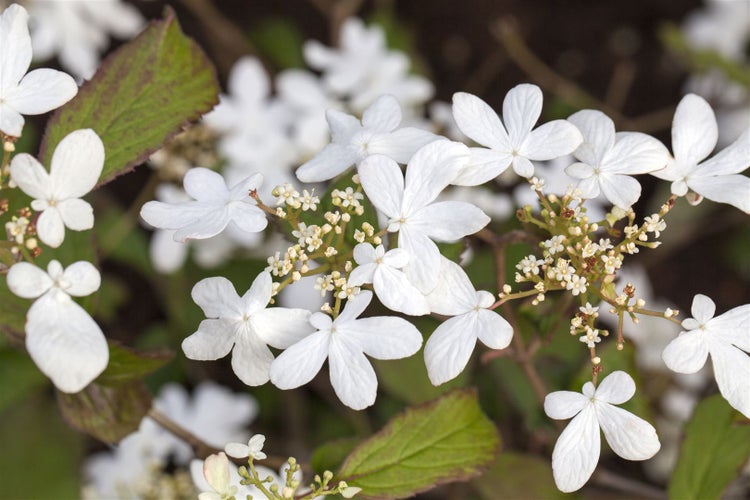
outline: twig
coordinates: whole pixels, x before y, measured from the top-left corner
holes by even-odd
[[[344,20],[353,15],[361,8],[364,0],[308,0],[321,14],[327,18],[329,24],[330,44],[335,45],[339,38],[340,28]]]
[[[605,101],[608,105],[615,109],[622,110],[629,94],[636,74],[636,65],[630,60],[623,60],[616,65],[606,94]]]

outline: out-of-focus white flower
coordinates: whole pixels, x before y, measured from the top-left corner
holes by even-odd
[[[364,160],[359,168],[359,175],[362,186],[374,206],[388,218],[388,232],[399,232],[398,247],[407,250],[410,256],[409,264],[405,269],[409,280],[423,293],[429,293],[437,284],[440,265],[440,252],[434,241],[455,241],[484,227],[491,220],[480,209],[470,203],[453,201],[433,202],[444,188],[454,179],[469,158],[468,149],[464,144],[439,139],[421,148],[409,162],[404,179],[398,164],[384,155],[373,155]]]
[[[398,102],[393,96],[385,95],[379,98],[364,112],[361,122],[354,116],[335,110],[328,110],[326,116],[331,132],[332,141],[312,159],[302,165],[296,172],[297,178],[304,182],[316,182],[330,179],[340,174],[352,165],[360,163],[369,156],[377,154],[384,155],[400,163],[407,163],[419,148],[439,138],[430,132],[412,127],[399,128],[402,118],[401,109]]]
[[[28,29],[28,13],[24,8],[16,4],[12,4],[0,16],[0,131],[10,136],[20,137],[24,123],[23,115],[35,115],[45,113],[64,104],[76,95],[78,88],[73,78],[62,72],[50,69],[37,69],[27,74],[32,58],[31,40]]]
[[[237,493],[239,488],[232,483],[237,482],[230,476],[230,472],[237,472],[233,470],[231,471],[229,461],[223,452],[219,452],[208,456],[203,463],[202,468],[203,477],[211,489],[201,492],[198,496],[198,500],[226,500],[234,497]],[[236,473],[234,477],[240,477]]]
[[[682,327],[686,329],[665,348],[662,356],[668,368],[679,373],[693,373],[703,368],[710,353],[717,384],[722,395],[731,405],[750,419],[750,356],[746,353],[750,353],[750,305],[745,305],[734,308],[715,317],[715,303],[707,296],[699,294],[694,297],[691,309],[692,317],[682,321]]]
[[[265,453],[262,452],[265,441],[265,436],[261,434],[256,434],[251,437],[247,444],[237,443],[229,443],[225,446],[225,450],[228,455],[235,458],[252,458],[255,460],[263,460],[267,458]]]
[[[246,384],[254,386],[265,384],[269,378],[269,369],[274,357],[267,345],[284,350],[312,332],[309,322],[310,312],[302,309],[266,308],[272,296],[272,280],[269,272],[263,272],[257,276],[250,288],[242,297],[238,295],[230,281],[222,277],[206,278],[195,285],[192,292],[193,299],[201,308],[208,319],[202,321],[197,331],[183,341],[182,348],[188,358],[198,360],[213,360],[221,358],[232,351],[232,367],[236,375]]]
[[[235,498],[240,499],[244,499],[250,496],[254,499],[259,499],[266,498],[265,494],[253,485],[241,485],[242,478],[239,474],[238,466],[228,461],[229,481],[229,488],[235,488]],[[205,461],[196,459],[190,463],[190,471],[193,482],[198,490],[203,491],[211,492],[212,486],[207,480],[204,473],[205,467]],[[261,479],[271,477],[271,482],[265,484],[266,488],[276,485],[280,492],[286,483],[280,474],[264,466],[254,465],[255,469]]]
[[[372,283],[375,292],[381,302],[391,310],[410,315],[420,316],[430,312],[426,299],[418,289],[410,283],[402,269],[408,264],[410,256],[406,250],[398,248],[386,252],[383,246],[374,247],[368,243],[360,243],[355,247],[353,256],[358,265],[351,273],[347,281],[350,286],[359,286],[365,283]]]
[[[31,208],[42,213],[37,220],[37,232],[41,241],[54,248],[58,247],[64,241],[65,227],[77,231],[92,229],[94,222],[93,209],[88,203],[80,198],[93,189],[102,171],[105,157],[104,145],[98,135],[92,129],[82,129],[70,133],[60,141],[52,156],[49,174],[33,156],[24,153],[16,155],[12,160],[10,170],[12,180],[27,194],[32,197]]]
[[[622,132],[616,133],[613,121],[602,112],[594,110],[582,110],[567,118],[583,133],[584,142],[572,154],[580,161],[566,167],[566,174],[580,180],[578,187],[583,198],[589,199],[598,197],[601,192],[613,205],[626,210],[640,198],[641,186],[632,176],[656,171],[665,167],[669,158],[668,150],[659,141],[648,135],[636,132]]]
[[[360,410],[372,405],[376,399],[377,381],[375,372],[365,354],[377,359],[398,359],[410,356],[419,350],[422,343],[422,336],[416,328],[404,319],[396,317],[372,317],[357,319],[368,306],[372,298],[372,292],[365,291],[348,300],[342,312],[334,319],[323,313],[314,313],[310,318],[310,324],[318,330],[307,336],[287,349],[272,362],[270,373],[272,383],[282,389],[293,389],[310,381],[320,370],[325,360],[329,360],[330,380],[336,394],[343,403],[353,409]]]
[[[149,224],[157,228],[175,230],[173,237],[175,241],[184,241],[188,239],[203,239],[215,236],[223,231],[229,226],[236,230],[252,233],[260,232],[267,226],[267,220],[263,212],[256,206],[249,193],[261,184],[263,178],[259,173],[246,178],[229,189],[224,179],[220,174],[205,168],[192,168],[185,176],[183,183],[185,191],[195,200],[173,204],[156,201],[147,202],[141,209],[140,215]]]
[[[137,9],[133,6],[120,0],[91,0],[59,1],[29,0],[27,4],[32,17],[31,32],[31,40],[34,50],[35,60],[45,60],[57,55],[62,66],[79,78],[90,78],[98,68],[100,54],[107,46],[109,34],[121,39],[127,39],[137,34],[146,23]]]
[[[472,94],[459,92],[453,95],[453,115],[461,131],[484,148],[471,148],[472,158],[453,184],[462,185],[479,185],[497,177],[511,165],[517,174],[527,178],[533,175],[534,167],[530,160],[549,160],[572,153],[582,143],[581,133],[570,123],[563,120],[554,120],[532,130],[541,114],[543,96],[539,87],[529,84],[521,84],[508,91],[503,103],[503,122],[487,103]]]
[[[22,298],[37,299],[28,311],[25,329],[26,334],[25,343],[30,356],[44,374],[50,378],[57,388],[66,393],[78,393],[98,376],[107,366],[109,351],[103,332],[92,318],[82,307],[72,300],[71,296],[81,297],[89,295],[99,289],[101,278],[97,269],[90,262],[78,261],[64,269],[58,261],[51,260],[46,272],[33,264],[22,262],[12,265],[7,276],[8,289]]]
[[[448,259],[441,257],[442,264],[437,287],[427,297],[428,303],[432,312],[453,317],[441,324],[432,334],[425,345],[424,356],[429,378],[434,385],[439,385],[453,379],[462,372],[469,360],[478,339],[492,349],[502,349],[508,346],[513,334],[512,326],[497,313],[487,308],[495,302],[494,296],[488,291],[476,291],[469,278],[461,267]]]
[[[674,156],[665,169],[651,173],[652,175],[672,182],[671,189],[673,194],[684,196],[689,189],[706,198],[716,202],[731,204],[746,213],[750,213],[750,178],[739,174],[750,166],[750,129],[746,129],[735,142],[706,161],[702,161],[715,149],[718,137],[718,128],[715,116],[709,104],[701,97],[694,94],[687,94],[680,102],[675,113],[672,126],[672,145]]]
[[[555,419],[572,419],[556,442],[552,457],[553,475],[557,486],[563,493],[579,490],[588,480],[596,467],[600,454],[600,427],[604,434],[607,442],[616,454],[628,460],[645,460],[655,455],[661,447],[655,429],[651,424],[627,411],[615,406],[631,399],[635,392],[635,382],[626,372],[615,371],[601,381],[597,388],[590,381],[584,385],[581,393],[566,391],[553,392],[545,397],[544,410],[548,416]]]

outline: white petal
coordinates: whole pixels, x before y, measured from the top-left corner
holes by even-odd
[[[487,225],[490,219],[482,210],[470,203],[459,201],[445,201],[431,204],[419,210],[407,220],[409,227],[419,231],[438,241],[455,241],[469,234],[473,234]]]
[[[407,315],[418,316],[428,314],[430,311],[427,301],[420,291],[412,284],[408,280],[404,272],[398,270],[386,265],[381,265],[374,274],[372,281],[375,292],[382,304],[393,311],[400,312]],[[349,283],[353,284],[350,278]]]
[[[609,173],[624,173],[630,175],[643,174],[664,168],[669,160],[669,153],[665,146],[658,140],[646,134],[635,132],[623,132],[616,134],[616,142],[610,150],[606,152],[602,160],[602,165]]]
[[[10,173],[13,180],[23,192],[36,199],[48,200],[52,193],[52,182],[47,172],[38,160],[29,154],[22,153],[13,157],[10,167]]]
[[[337,328],[336,335],[345,336],[348,343],[358,346],[361,351],[374,358],[383,360],[404,358],[412,355],[418,351],[422,343],[422,336],[417,328],[403,318],[380,316],[361,319]]]
[[[364,284],[373,282],[374,274],[379,265],[373,263],[360,265],[353,269],[346,282],[351,286],[360,286]]]
[[[688,178],[687,184],[692,190],[706,198],[716,202],[729,204],[745,212],[750,214],[750,178],[740,174],[734,175],[726,175],[714,177],[706,177]]]
[[[314,332],[314,328],[309,323],[311,312],[303,309],[295,309],[276,307],[268,309],[262,309],[251,316],[250,322],[258,337],[271,346],[280,349],[286,349]]]
[[[475,321],[475,315],[471,312],[448,319],[444,322],[434,331],[425,344],[424,356],[429,378],[433,385],[439,385],[453,379],[463,371],[470,358],[476,344]]]
[[[708,353],[708,349],[701,330],[693,332],[683,332],[675,339],[670,342],[662,353],[662,357],[667,367],[671,370],[680,373],[695,373],[703,367],[706,361]]]
[[[244,328],[235,336],[235,345],[233,350],[231,363],[233,371],[242,382],[251,386],[256,386],[264,384],[269,380],[269,371],[274,357],[267,345],[252,332],[248,328]]]
[[[372,244],[368,243],[361,243],[356,245],[353,251],[353,257],[355,261],[361,266],[367,264],[374,263],[376,258],[376,253],[375,248]]]
[[[353,149],[346,145],[332,143],[327,145],[314,157],[299,167],[296,171],[296,175],[299,180],[303,182],[319,182],[333,178],[340,174],[355,163],[359,158],[359,154]]]
[[[25,122],[23,116],[7,104],[0,102],[0,131],[9,136],[16,137],[20,137],[22,133],[24,122]]]
[[[203,466],[203,475],[210,486],[217,492],[221,494],[223,499],[223,494],[228,492],[230,485],[230,477],[229,462],[224,452],[210,455],[205,459]]]
[[[64,240],[65,232],[65,227],[61,216],[58,210],[54,207],[47,207],[40,215],[37,221],[37,233],[41,241],[51,247],[56,248],[60,246]]]
[[[184,339],[181,345],[183,351],[187,358],[195,360],[214,360],[222,358],[230,352],[234,344],[235,336],[235,330],[231,321],[212,319],[208,319],[201,322],[196,332]]]
[[[27,25],[28,21],[28,13],[24,8],[16,4],[12,4],[4,11],[0,17],[0,92],[4,92],[18,83],[29,68],[32,56],[31,41]]]
[[[4,97],[6,102],[12,106],[15,110],[24,115],[35,115],[45,113],[61,106],[77,95],[78,88],[73,78],[69,75],[60,71],[45,68],[35,70],[24,76],[17,88]]]
[[[398,243],[399,247],[406,250],[413,256],[409,265],[404,268],[408,278],[424,295],[433,290],[437,284],[438,278],[438,274],[434,271],[440,268],[440,253],[436,244],[420,231],[411,228],[407,225],[403,225],[400,229]]]
[[[551,418],[559,420],[568,419],[573,417],[583,410],[586,406],[590,404],[590,399],[582,394],[577,392],[569,391],[557,391],[546,395],[544,403],[544,412]]]
[[[193,223],[201,218],[211,206],[202,203],[194,202],[187,202],[175,204],[170,204],[157,201],[149,201],[142,206],[140,213],[141,218],[151,226],[162,229],[170,229],[175,230]]]
[[[586,163],[577,162],[572,164],[565,168],[565,173],[570,176],[576,179],[587,179],[593,176],[595,172],[594,168],[590,165]]]
[[[395,129],[400,124],[402,117],[401,108],[397,99],[391,95],[382,95],[363,113],[362,120],[362,125],[370,129],[380,132],[389,132]]]
[[[726,343],[735,345],[746,352],[750,352],[750,304],[736,307],[710,320],[707,326],[710,335],[714,335]]]
[[[582,110],[570,116],[568,120],[579,129],[583,137],[583,142],[574,153],[575,157],[584,162],[593,165],[600,165],[602,159],[605,153],[611,149],[615,142],[615,129],[613,121],[602,112],[594,110]]]
[[[534,167],[532,163],[526,158],[522,156],[514,156],[512,161],[513,169],[515,173],[522,177],[529,178],[533,176],[534,172]]]
[[[361,184],[368,198],[378,209],[390,218],[400,216],[402,199],[404,195],[404,179],[400,169],[395,161],[382,155],[375,155],[367,157],[359,166],[358,171]]]
[[[150,259],[156,271],[166,274],[172,273],[178,270],[184,263],[187,257],[188,249],[188,245],[184,243],[175,242],[173,238],[173,231],[167,230],[158,230],[153,233],[149,247],[149,253]]]
[[[225,179],[218,173],[206,168],[198,167],[188,170],[183,179],[183,187],[186,193],[196,200],[211,203],[223,203],[227,201],[229,191],[227,187]]]
[[[354,321],[364,312],[371,302],[373,295],[371,291],[364,290],[359,294],[347,300],[344,308],[334,322],[334,324],[339,325]]]
[[[176,241],[185,241],[189,239],[203,239],[210,238],[217,235],[223,231],[230,222],[230,213],[228,207],[215,205],[213,206],[207,206],[201,217],[187,225],[177,228],[173,236]],[[200,206],[200,201],[195,203]]]
[[[711,158],[698,166],[693,172],[693,176],[710,176],[720,175],[737,174],[747,169],[750,165],[748,161],[750,157],[750,130],[745,130],[740,137],[731,144]]]
[[[244,103],[251,104],[265,100],[270,95],[270,82],[265,70],[259,60],[254,57],[245,56],[239,59],[233,66],[229,76],[227,88],[230,93],[235,97],[240,99]]]
[[[715,303],[708,297],[702,294],[696,294],[692,302],[691,311],[692,317],[697,320],[700,324],[704,324],[714,317],[716,308]]]
[[[600,189],[607,199],[616,206],[625,209],[630,207],[640,198],[641,192],[641,187],[638,181],[632,177],[626,175],[601,173],[598,177]]]
[[[467,163],[470,157],[469,149],[461,143],[445,140],[438,140],[427,145],[418,150],[409,162],[405,176],[405,186],[402,205],[404,215],[410,214],[433,201],[458,175]]]
[[[712,363],[717,384],[722,395],[732,406],[750,419],[750,357],[735,347],[713,342],[710,348]]]
[[[512,150],[508,135],[498,115],[486,102],[471,94],[461,92],[453,94],[453,115],[460,130],[467,136],[479,144],[499,151],[508,152]]]
[[[632,398],[635,393],[635,383],[630,375],[623,371],[615,371],[603,379],[597,388],[595,394],[597,400],[613,404],[621,404]]]
[[[480,341],[488,347],[492,349],[505,349],[510,343],[512,338],[513,332],[511,325],[501,316],[496,312],[485,309],[480,309],[473,313],[476,314],[476,334]]]
[[[681,100],[676,109],[672,124],[672,147],[675,158],[680,164],[695,165],[705,158],[713,151],[718,139],[718,129],[715,115],[709,104],[700,96],[693,94],[688,94]]]
[[[39,297],[50,289],[53,285],[53,281],[49,274],[35,265],[25,262],[20,262],[13,265],[8,272],[7,277],[7,284],[9,289],[17,296],[30,299]]]
[[[362,129],[359,120],[353,116],[334,109],[328,109],[326,112],[326,119],[329,125],[333,142],[343,144],[348,143],[351,138],[354,134]]]
[[[92,317],[76,303],[68,299],[58,300],[55,296],[48,295],[36,301],[28,311],[26,327],[26,346],[30,355],[41,371],[51,379],[57,388],[66,393],[79,392],[99,375],[107,366],[109,353],[107,343],[101,330]]]
[[[383,154],[402,164],[409,162],[417,150],[428,144],[434,142],[440,137],[428,131],[413,127],[404,127],[387,134],[377,134],[372,137],[368,144],[368,149],[371,154]]]
[[[229,443],[225,445],[224,450],[226,454],[234,458],[245,458],[249,457],[250,452],[250,448],[247,444],[237,443]]]
[[[550,160],[570,154],[578,148],[583,141],[583,137],[580,131],[571,123],[565,120],[556,120],[544,124],[530,132],[519,151],[520,154],[531,160],[537,161]]]
[[[330,341],[330,354],[329,358],[330,380],[336,394],[344,404],[356,410],[360,410],[370,406],[375,402],[377,391],[377,380],[375,372],[370,363],[356,345],[337,335]]]
[[[475,306],[476,291],[465,271],[456,263],[444,257],[440,256],[441,267],[439,273],[437,285],[426,297],[431,310],[438,314],[454,316],[471,311]]]
[[[578,183],[576,187],[580,191],[582,199],[593,199],[598,198],[601,192],[599,181],[599,176],[592,176],[582,180]]]
[[[70,295],[80,297],[90,295],[99,289],[101,284],[101,277],[97,268],[89,262],[83,261],[78,261],[65,268],[63,275],[63,279],[71,284],[64,291]]]
[[[555,445],[552,456],[553,477],[559,490],[568,493],[578,490],[588,481],[597,465],[600,454],[600,433],[596,413],[592,407],[587,406],[571,421],[561,434]]]
[[[410,254],[406,251],[402,249],[398,248],[394,248],[385,253],[382,258],[382,263],[390,267],[400,269],[406,266],[409,262],[411,258]]]
[[[330,332],[324,331],[319,331],[309,336],[287,349],[274,360],[270,369],[270,376],[273,384],[280,389],[292,389],[308,383],[318,373],[329,354]]]
[[[61,201],[57,203],[57,208],[65,226],[72,230],[79,231],[87,230],[93,228],[94,220],[93,209],[89,203],[78,198],[74,198]]]
[[[104,164],[105,154],[103,143],[97,134],[91,129],[81,129],[70,133],[60,141],[55,150],[51,159],[50,176],[54,194],[57,199],[78,198],[90,192],[98,181]]]
[[[654,456],[660,450],[660,443],[654,427],[646,421],[635,415],[625,410],[606,403],[599,403],[595,405],[598,415],[598,419],[606,440],[614,452],[621,457],[630,460],[645,460]]]
[[[233,202],[228,205],[229,216],[233,225],[246,233],[257,233],[262,231],[267,227],[268,221],[263,211],[253,204],[246,202]]]
[[[207,318],[224,318],[228,317],[241,318],[244,312],[244,305],[231,282],[227,279],[223,277],[210,277],[202,280],[195,284],[191,292],[191,296],[193,300],[203,311]]]
[[[496,151],[491,149],[479,148],[470,148],[470,157],[467,163],[461,170],[458,175],[451,183],[452,185],[467,186],[474,186],[483,184],[495,178],[507,169],[511,165],[513,157],[510,153]]]
[[[536,85],[528,84],[520,84],[510,90],[506,95],[503,104],[503,119],[510,139],[510,143],[514,149],[520,148],[526,137],[532,129],[541,114],[543,97],[540,89]]]

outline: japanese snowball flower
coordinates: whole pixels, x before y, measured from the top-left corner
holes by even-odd
[[[76,95],[78,88],[73,78],[62,72],[50,69],[37,69],[27,74],[32,58],[32,47],[27,24],[29,15],[24,8],[16,4],[12,4],[0,16],[0,131],[9,136],[20,137],[24,123],[23,115],[35,115],[45,113],[64,104]]]
[[[87,296],[99,289],[101,279],[98,271],[90,262],[78,261],[65,268],[55,259],[48,264],[46,272],[33,264],[22,262],[12,265],[7,276],[8,289],[22,298],[37,299],[28,310],[25,328],[26,336],[25,341],[28,352],[41,371],[48,376],[59,390],[68,393],[80,392],[107,367],[109,351],[103,332],[87,312],[70,298]]]
[[[196,459],[191,462],[190,467],[191,477],[196,488],[202,492],[198,498],[202,500],[221,500],[229,497],[222,497],[221,493],[233,492],[234,498],[243,499],[250,495],[254,499],[266,498],[265,494],[253,485],[244,485],[240,482],[242,478],[236,465],[228,460],[225,453],[221,452],[207,457],[205,461]],[[259,465],[253,465],[256,471],[263,480],[269,476],[272,480],[270,484],[266,483],[266,488],[276,485],[280,492],[285,485],[284,474],[280,474],[266,467]]]
[[[641,184],[631,176],[653,172],[666,167],[669,157],[668,151],[659,141],[648,135],[636,132],[615,132],[614,122],[602,112],[594,110],[582,110],[572,115],[567,119],[583,133],[584,142],[572,153],[579,161],[567,167],[565,171],[569,175],[579,180],[578,188],[583,198],[588,199],[597,198],[601,192],[614,205],[622,209],[626,209],[633,205],[641,196]]]
[[[53,154],[49,174],[33,156],[24,153],[16,155],[11,162],[10,171],[11,177],[21,190],[33,198],[30,208],[41,212],[36,224],[39,239],[51,247],[56,248],[64,241],[65,227],[77,231],[92,229],[94,222],[93,210],[90,204],[80,198],[93,189],[97,182],[102,171],[105,158],[104,146],[98,135],[91,129],[82,129],[70,133],[60,141]]]
[[[679,103],[674,116],[672,127],[672,147],[675,155],[666,168],[652,173],[655,177],[672,181],[671,189],[673,194],[683,196],[690,190],[712,201],[733,205],[746,213],[750,213],[750,178],[740,174],[750,166],[750,129],[746,129],[736,141],[708,160],[702,161],[715,149],[718,139],[718,128],[715,115],[709,104],[701,97],[694,94],[688,94]]]
[[[635,384],[631,376],[622,371],[615,371],[601,381],[597,388],[592,382],[587,382],[580,393],[568,391],[557,391],[546,396],[544,404],[545,414],[554,419],[572,419],[559,437],[553,450],[552,461],[553,474],[556,485],[562,492],[572,492],[581,488],[589,479],[597,465],[600,454],[600,427],[612,450],[619,456],[628,460],[647,460],[660,450],[660,443],[655,430],[651,424],[627,411],[615,406],[631,399],[635,392]]]
[[[472,159],[453,184],[470,186],[482,184],[498,176],[511,165],[517,174],[527,178],[533,176],[534,168],[531,160],[549,160],[572,153],[582,142],[581,133],[570,123],[563,120],[554,120],[532,130],[541,114],[543,96],[539,87],[529,84],[522,84],[510,89],[503,102],[503,122],[487,103],[472,94],[459,92],[453,95],[453,115],[458,126],[465,135],[484,147],[471,149]]]
[[[272,383],[281,389],[293,389],[309,382],[320,370],[325,360],[329,360],[330,380],[336,394],[344,404],[356,410],[364,409],[375,402],[377,390],[377,380],[375,372],[365,354],[377,359],[399,359],[410,356],[418,351],[422,343],[422,336],[414,326],[402,318],[394,317],[373,317],[358,319],[372,300],[373,292],[363,291],[358,295],[348,300],[342,312],[334,319],[323,313],[314,313],[310,318],[310,324],[318,330],[307,336],[287,349],[272,363],[270,373]]]
[[[722,395],[732,406],[750,419],[750,356],[746,355],[750,352],[750,305],[745,305],[734,308],[715,317],[715,303],[707,296],[699,294],[694,297],[691,309],[693,317],[684,320],[681,325],[685,330],[665,348],[662,356],[668,368],[679,373],[695,373],[703,367],[710,353],[717,384]]]

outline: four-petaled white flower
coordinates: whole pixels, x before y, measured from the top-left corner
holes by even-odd
[[[195,200],[173,204],[154,201],[147,202],[142,208],[140,214],[145,221],[156,228],[176,230],[173,237],[175,241],[183,242],[189,239],[201,239],[210,238],[224,231],[229,226],[248,233],[257,233],[266,228],[267,220],[262,210],[257,207],[248,192],[259,188],[263,177],[259,174],[251,175],[229,189],[223,177],[214,171],[204,168],[192,168],[185,176],[183,180],[184,191]]]
[[[750,214],[750,178],[739,174],[750,166],[750,130],[745,130],[736,141],[711,158],[702,162],[715,148],[718,138],[718,128],[716,118],[709,104],[701,97],[694,94],[688,94],[680,102],[675,113],[672,126],[672,145],[674,156],[665,169],[653,172],[652,175],[665,180],[673,181],[671,187],[672,193],[682,197],[690,190],[712,201],[730,204]]]
[[[365,354],[377,359],[398,359],[410,356],[418,351],[422,343],[422,336],[414,326],[402,318],[392,317],[373,317],[357,319],[370,303],[373,295],[371,291],[365,291],[348,300],[343,310],[335,320],[323,313],[314,313],[310,318],[310,323],[318,330],[287,349],[272,363],[270,374],[272,383],[282,389],[293,389],[310,381],[320,370],[325,360],[329,359],[330,380],[336,394],[344,404],[356,410],[364,409],[375,402],[377,390],[377,380],[375,372]]]
[[[470,186],[482,184],[498,176],[511,165],[518,175],[529,178],[534,174],[534,167],[531,161],[549,160],[572,153],[581,143],[583,139],[576,127],[564,120],[555,120],[531,130],[541,115],[543,95],[536,85],[521,84],[508,91],[503,103],[503,123],[495,112],[486,102],[471,94],[459,92],[453,95],[453,115],[461,131],[467,136],[486,148],[471,148],[472,159],[453,184]]]
[[[439,140],[422,147],[409,162],[405,178],[396,162],[384,155],[375,155],[367,158],[359,167],[359,175],[362,186],[374,206],[388,218],[388,232],[398,232],[398,247],[408,251],[411,260],[405,269],[408,279],[423,293],[429,293],[437,284],[440,265],[440,252],[433,240],[444,242],[457,240],[482,228],[490,221],[489,217],[473,204],[457,201],[433,202],[444,188],[454,179],[469,157],[468,148],[462,144],[446,140]]]
[[[208,485],[213,490],[201,492],[198,496],[198,500],[226,500],[234,497],[239,488],[234,484],[230,472],[230,466],[228,457],[222,452],[208,456],[203,463],[203,475]]]
[[[58,389],[67,393],[79,392],[99,375],[107,367],[109,351],[103,332],[87,312],[70,298],[87,296],[99,289],[101,279],[98,271],[90,262],[78,261],[64,269],[58,261],[51,260],[46,272],[33,264],[22,262],[12,265],[7,276],[8,288],[15,294],[23,298],[36,299],[27,313],[25,344],[31,357],[43,373],[49,377]]]
[[[330,179],[340,174],[354,164],[358,164],[371,155],[382,154],[400,163],[406,163],[420,147],[439,138],[430,132],[412,127],[398,128],[402,120],[401,108],[396,98],[390,95],[382,95],[363,114],[361,123],[356,117],[333,109],[327,111],[326,116],[331,132],[332,142],[324,147],[316,156],[301,166],[296,172],[298,179],[304,182],[317,182]]]
[[[572,115],[567,119],[583,133],[584,142],[572,154],[580,161],[567,167],[565,171],[570,176],[580,180],[578,186],[584,199],[596,198],[601,193],[618,208],[627,209],[640,198],[641,190],[640,182],[629,176],[648,173],[664,168],[668,162],[669,154],[665,146],[651,136],[636,132],[622,132],[616,133],[613,121],[602,112],[594,110],[583,110]]]
[[[655,455],[660,450],[660,443],[654,427],[646,421],[629,412],[613,405],[621,404],[631,399],[635,392],[635,384],[631,376],[622,371],[615,371],[601,381],[597,388],[590,381],[584,385],[581,393],[569,391],[557,391],[546,396],[544,404],[545,414],[554,419],[564,419],[573,418],[558,438],[553,451],[552,460],[553,476],[557,486],[563,493],[579,490],[589,479],[597,465],[600,454],[600,426],[610,447],[617,455],[628,460],[645,460]]]
[[[225,452],[230,456],[236,458],[251,458],[255,460],[263,460],[267,458],[266,454],[262,450],[266,439],[264,435],[260,434],[256,434],[250,438],[247,444],[237,443],[228,443],[225,447]]]
[[[33,198],[31,208],[41,212],[36,224],[39,239],[51,247],[56,248],[64,241],[65,227],[77,231],[92,229],[94,222],[93,210],[90,204],[80,198],[93,189],[97,182],[102,171],[105,155],[103,143],[96,133],[89,129],[81,129],[70,133],[60,141],[52,156],[49,175],[41,164],[30,154],[18,154],[12,160],[10,170],[11,177],[21,190]]]
[[[383,304],[391,310],[414,316],[424,315],[430,312],[426,299],[423,295],[407,278],[405,273],[400,270],[408,264],[410,256],[406,250],[398,248],[386,252],[383,246],[374,247],[368,243],[361,243],[354,248],[353,256],[358,265],[351,273],[347,281],[350,286],[359,286],[365,283],[372,283],[375,293]]]
[[[64,104],[76,95],[78,88],[72,77],[62,72],[50,69],[37,69],[27,74],[32,58],[32,47],[27,24],[29,15],[24,8],[16,4],[12,4],[0,16],[0,131],[7,135],[17,137],[21,136],[24,120],[23,115],[35,115],[45,113]]]
[[[274,308],[266,309],[272,296],[272,281],[270,273],[264,271],[256,277],[248,291],[240,298],[230,281],[222,277],[204,278],[193,287],[192,298],[201,308],[208,319],[202,321],[197,331],[183,341],[182,348],[188,358],[198,360],[214,360],[225,356],[232,350],[232,367],[236,375],[245,383],[252,386],[262,385],[269,380],[269,369],[274,357],[267,345],[283,350],[313,331],[309,324],[310,312],[302,309]]]
[[[443,257],[438,286],[427,297],[428,303],[432,311],[443,315],[454,316],[444,322],[432,333],[425,345],[424,356],[429,378],[434,385],[439,385],[453,379],[462,372],[469,360],[478,339],[487,346],[493,349],[502,349],[508,346],[513,334],[512,326],[497,313],[488,309],[495,301],[493,295],[486,291],[476,291],[462,267]]]
[[[709,297],[699,294],[694,297],[691,310],[693,317],[684,320],[681,325],[686,331],[681,332],[678,337],[670,342],[662,353],[662,357],[668,368],[679,373],[695,373],[703,367],[710,353],[717,385],[723,397],[736,409],[750,419],[750,356],[744,353],[750,353],[750,305],[739,306],[715,317],[715,304]]]

